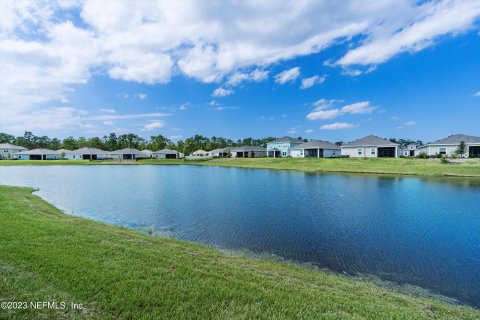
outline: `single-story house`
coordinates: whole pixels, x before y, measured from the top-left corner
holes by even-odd
[[[158,159],[175,159],[179,158],[178,152],[177,151],[164,148],[164,149],[156,151],[152,153],[152,157]]]
[[[210,153],[201,149],[197,150],[191,154],[192,157],[196,157],[200,158],[205,157],[211,157]]]
[[[215,149],[210,151],[210,154],[215,158],[222,158],[227,157],[229,152],[231,151],[231,147],[227,147],[225,148],[221,148]]]
[[[77,149],[66,153],[67,160],[68,159],[72,160],[70,159],[76,160],[80,159],[87,160],[97,160],[110,158],[108,152],[97,148],[91,148],[85,147],[83,148]]]
[[[418,154],[424,153],[429,156],[444,155],[449,156],[453,153],[457,153],[457,150],[463,140],[465,147],[465,154],[462,156],[469,157],[480,157],[480,137],[472,136],[461,134],[456,134],[448,137],[425,145],[418,150]]]
[[[286,157],[290,156],[290,149],[304,143],[304,141],[300,139],[290,138],[292,137],[285,136],[285,137],[278,139],[268,143],[267,144],[266,153],[267,151],[267,157]]]
[[[358,157],[365,158],[388,157],[398,157],[402,155],[402,149],[399,144],[390,141],[373,135],[370,135],[365,137],[351,142],[341,146],[341,156]]]
[[[418,155],[418,151],[421,146],[416,144],[411,144],[404,146],[402,149],[402,155],[405,157],[413,157]]]
[[[265,157],[266,155],[266,148],[259,146],[241,146],[243,147],[239,147],[233,148],[231,149],[231,153],[233,158],[250,158]]]
[[[33,150],[18,152],[14,154],[14,155],[16,159],[25,160],[52,160],[61,159],[61,153],[57,151],[48,149],[33,149]]]
[[[145,155],[145,158],[152,158],[153,151],[146,149],[140,151]]]
[[[339,157],[341,154],[341,148],[338,146],[330,142],[317,140],[312,140],[307,142],[306,142],[291,148],[290,156],[295,158],[314,157],[320,157],[324,158],[335,157]]]
[[[14,154],[20,152],[25,151],[28,149],[26,148],[21,146],[17,146],[9,143],[1,143],[0,146],[0,159],[12,159],[14,158]]]
[[[114,159],[121,160],[128,160],[143,159],[147,156],[139,150],[134,148],[125,148],[123,149],[118,150],[111,152],[110,153],[110,157]]]

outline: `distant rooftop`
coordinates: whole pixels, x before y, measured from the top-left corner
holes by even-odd
[[[53,150],[47,149],[34,149],[32,150],[19,152],[14,154],[19,154],[36,155],[55,154],[61,154],[61,152]]]
[[[177,154],[178,152],[174,150],[170,150],[170,149],[165,148],[154,152],[152,153],[156,154]]]
[[[281,138],[280,138],[269,143],[303,143],[304,141],[300,139],[293,138],[291,137],[286,136]]]
[[[109,152],[96,148],[92,148],[85,147],[71,151],[71,153],[80,154],[105,154]]]
[[[340,147],[332,143],[327,141],[316,140],[313,140],[306,142],[299,145],[291,149],[329,149],[340,150]]]
[[[266,150],[266,148],[259,146],[244,146],[240,147],[237,147],[232,149],[231,151],[234,152],[249,152],[253,151],[253,152],[257,151],[258,152],[265,152]]]
[[[462,140],[465,143],[480,143],[480,137],[473,136],[461,134],[455,134],[443,139],[438,140],[431,143],[429,144],[452,144],[457,145],[461,143]]]
[[[15,145],[8,143],[1,143],[0,145],[0,149],[12,149],[27,150],[27,148],[20,146]]]
[[[361,138],[346,144],[341,147],[345,147],[366,146],[384,146],[388,145],[389,146],[399,146],[398,144],[382,138],[372,135],[370,135],[363,138]]]
[[[131,148],[126,148],[122,149],[111,152],[111,154],[138,154],[142,155],[145,153],[143,153],[137,149]]]

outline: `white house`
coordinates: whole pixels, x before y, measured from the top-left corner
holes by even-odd
[[[420,146],[416,144],[409,144],[402,148],[402,155],[405,157],[413,157],[418,155],[418,151],[421,146]]]
[[[14,154],[15,159],[24,160],[54,160],[61,159],[61,153],[57,151],[48,149],[33,149],[33,150],[18,152]]]
[[[210,154],[215,158],[223,158],[228,156],[228,154],[231,150],[230,146],[225,148],[221,148],[215,149],[210,151]]]
[[[314,140],[306,142],[291,148],[290,156],[294,158],[317,157],[329,158],[330,157],[339,157],[341,154],[341,148],[334,144],[326,141]]]
[[[231,149],[232,157],[235,158],[250,158],[265,157],[266,155],[266,148],[259,146],[241,146],[243,147],[238,147]]]
[[[351,157],[371,158],[384,157],[398,157],[402,155],[402,149],[399,144],[392,142],[374,135],[370,135],[365,137],[351,142],[341,146],[341,155]]]
[[[164,148],[166,149],[159,150],[152,153],[152,158],[159,159],[175,159],[179,158],[179,155],[177,151],[168,149]]]
[[[201,149],[197,150],[191,154],[191,157],[206,158],[211,157],[210,153]]]
[[[461,134],[456,134],[448,137],[425,145],[418,150],[418,154],[424,153],[429,156],[444,155],[449,156],[453,153],[457,153],[457,150],[463,140],[465,147],[465,152],[464,157],[480,157],[480,137],[472,136]]]
[[[292,138],[287,136],[284,137],[271,142],[267,143],[267,147],[266,149],[268,158],[269,157],[286,157],[290,156],[290,149],[304,143],[304,141],[299,139]]]
[[[9,143],[1,143],[0,146],[0,159],[12,159],[14,158],[14,154],[20,152],[25,151],[28,149],[26,148],[21,146],[17,146]]]
[[[145,158],[152,158],[153,151],[146,149],[140,151],[145,155]]]
[[[109,153],[110,157],[114,159],[123,160],[128,160],[143,159],[147,156],[143,153],[137,149],[133,148],[125,148],[123,149],[117,150]]]
[[[97,148],[91,148],[86,147],[78,149],[66,153],[66,157],[69,159],[74,159],[74,160],[78,159],[89,160],[97,160],[110,158],[108,152]]]

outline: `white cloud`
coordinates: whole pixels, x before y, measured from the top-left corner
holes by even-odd
[[[341,111],[338,109],[333,109],[331,110],[322,110],[314,111],[308,114],[307,117],[308,120],[322,120],[335,118],[341,115]]]
[[[296,126],[291,128],[287,131],[287,134],[297,134],[298,132],[298,128],[299,130],[300,126]]]
[[[315,85],[316,84],[320,84],[324,82],[326,78],[326,76],[320,76],[316,75],[308,78],[303,78],[301,82],[301,89],[306,89],[311,87]]]
[[[329,99],[323,99],[323,98],[316,101],[312,104],[315,108],[315,111],[319,110],[323,110],[331,107],[334,103],[339,102],[341,102],[341,100]]]
[[[335,123],[323,125],[319,128],[322,130],[335,130],[348,129],[358,127],[358,125],[356,125],[344,122],[338,122],[336,123]]]
[[[356,103],[348,105],[347,105],[341,108],[342,113],[360,114],[369,113],[373,112],[376,108],[377,107],[370,106],[370,102],[368,101],[365,101]]]
[[[313,133],[315,131],[312,129],[308,129],[304,132],[308,134],[310,133]]]
[[[284,84],[288,82],[294,82],[300,75],[300,69],[299,67],[296,67],[289,69],[282,72],[274,76],[276,82],[280,84]]]
[[[234,91],[229,89],[219,88],[218,88],[214,90],[212,94],[213,97],[222,97],[227,96],[233,93]]]
[[[338,61],[337,64],[346,66],[351,65],[367,65],[383,63],[399,53],[408,52],[416,52],[434,44],[436,39],[441,36],[449,34],[454,35],[469,29],[480,15],[480,1],[447,0],[443,1],[426,2],[414,8],[407,8],[412,14],[408,16],[402,17],[403,12],[397,12],[388,17],[392,21],[386,21],[386,27],[384,31],[373,29],[370,34],[361,46],[351,50]],[[392,15],[400,14],[397,19]]]
[[[186,102],[188,103],[185,103],[179,106],[179,110],[185,111],[186,110],[192,107],[192,104],[190,102]]]
[[[232,109],[232,110],[235,109],[240,109],[237,107],[231,107],[219,106],[215,108],[216,111],[220,111]]]
[[[454,36],[472,28],[479,28],[474,24],[480,15],[480,2],[459,0],[417,1],[386,0],[382,1],[291,1],[281,6],[275,1],[256,2],[242,1],[106,1],[44,0],[40,1],[0,1],[0,70],[9,77],[0,77],[0,104],[2,129],[5,116],[32,113],[49,106],[54,107],[58,101],[66,101],[76,85],[86,84],[94,75],[106,75],[115,79],[150,84],[161,84],[169,82],[173,73],[190,77],[205,82],[219,82],[224,80],[232,86],[248,80],[261,81],[269,76],[266,68],[276,63],[319,52],[343,41],[349,44],[347,53],[332,65],[341,66],[345,72],[353,75],[373,70],[372,65],[383,63],[402,52],[416,52],[434,44],[444,36]],[[295,70],[289,75],[285,74],[275,78],[280,84],[296,80]],[[75,15],[75,23],[70,22]]]
[[[474,96],[479,97],[480,97],[480,91],[479,91],[475,93]]]
[[[173,141],[177,141],[181,139],[182,137],[182,135],[173,135],[168,138]]]
[[[143,100],[147,98],[147,94],[141,93],[136,93],[134,94],[125,94],[123,97],[126,99],[138,99]]]
[[[160,120],[153,120],[149,122],[144,126],[144,130],[149,131],[155,130],[156,129],[163,128],[164,126],[164,122]]]
[[[116,111],[115,109],[111,108],[101,108],[97,111],[108,113],[115,113]]]
[[[416,121],[412,120],[410,121],[405,122],[406,127],[407,126],[411,126],[416,125]]]
[[[98,115],[88,116],[85,118],[86,120],[99,121],[123,120],[132,119],[142,118],[161,117],[171,116],[173,114],[159,113],[146,113],[142,114],[136,114],[114,115]]]
[[[269,74],[269,71],[263,70],[256,68],[258,69],[256,69],[249,73],[245,73],[237,72],[230,76],[227,82],[227,85],[234,86],[238,85],[242,82],[247,81],[261,82],[267,79]]]

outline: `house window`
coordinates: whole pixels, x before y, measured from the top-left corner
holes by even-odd
[[[377,149],[373,148],[371,150],[371,155],[375,155],[376,154],[376,150]]]
[[[336,155],[336,152],[334,151],[332,151],[332,155]]]
[[[448,148],[439,148],[439,154],[441,155],[445,155],[447,153],[446,150]]]
[[[286,156],[286,152],[282,152],[282,155],[285,156]]]
[[[363,154],[363,150],[361,149],[356,150],[358,151],[358,155],[362,155]]]

